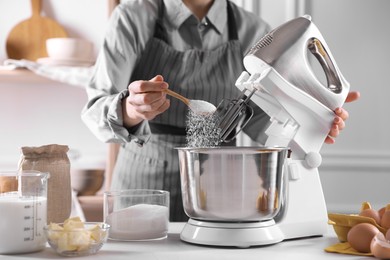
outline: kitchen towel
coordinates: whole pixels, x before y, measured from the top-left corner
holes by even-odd
[[[24,68],[30,70],[38,75],[57,81],[80,87],[85,87],[92,75],[93,70],[94,66],[87,67],[65,66],[57,66],[41,64],[36,62],[31,61],[22,59],[20,60],[8,59],[4,61],[4,65],[11,69]]]

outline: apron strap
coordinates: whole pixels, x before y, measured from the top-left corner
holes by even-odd
[[[238,35],[235,18],[231,4],[232,3],[228,0],[227,1],[227,8],[228,22],[229,36],[229,40],[238,40]]]
[[[160,6],[157,20],[155,26],[154,37],[163,41],[166,43],[167,43],[167,35],[166,30],[163,24],[163,20],[164,14],[165,5],[163,0],[160,0]]]

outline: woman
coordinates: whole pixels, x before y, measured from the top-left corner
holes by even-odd
[[[170,221],[182,221],[187,219],[182,208],[177,150],[173,148],[185,145],[185,124],[187,107],[179,101],[167,99],[163,89],[169,88],[191,99],[205,100],[216,105],[223,99],[237,97],[239,93],[234,84],[237,78],[244,69],[242,62],[243,56],[252,45],[269,30],[269,26],[260,18],[225,0],[130,0],[117,7],[111,18],[104,44],[97,61],[94,75],[87,89],[89,101],[82,113],[83,120],[97,137],[105,142],[122,143],[114,171],[111,190],[135,188],[161,189],[170,191]],[[263,126],[268,122],[268,116],[257,107],[251,126],[247,130],[247,134],[255,140],[260,140]],[[349,115],[344,109],[337,109],[334,125],[326,142],[333,143],[333,139],[344,126],[344,121]],[[358,93],[354,93],[348,98],[352,100],[358,98]]]

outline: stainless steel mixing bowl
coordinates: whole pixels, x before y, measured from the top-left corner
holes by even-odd
[[[177,148],[179,155],[182,194],[185,212],[191,218],[206,221],[231,222],[241,222],[262,221],[272,219],[278,214],[285,203],[285,180],[284,165],[290,149],[282,147],[275,148],[259,147],[217,147],[215,148]]]

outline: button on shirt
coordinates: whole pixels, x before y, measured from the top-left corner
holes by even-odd
[[[82,119],[92,132],[101,140],[105,142],[128,142],[138,137],[144,138],[151,133],[145,122],[139,126],[132,129],[126,129],[123,125],[121,100],[126,97],[130,78],[135,67],[143,65],[137,63],[146,45],[153,35],[154,29],[160,6],[159,1],[151,0],[131,0],[121,4],[114,10],[108,25],[104,42],[97,59],[93,76],[87,88],[88,102],[82,113]],[[168,43],[177,50],[182,51],[190,49],[212,50],[229,40],[227,22],[227,5],[226,0],[215,0],[206,17],[200,22],[181,0],[164,0],[165,10],[163,23],[167,31]],[[269,29],[268,25],[259,17],[240,8],[233,4],[233,11],[236,21],[239,41],[244,55]]]
[[[208,25],[207,21],[203,22],[201,22],[198,27],[200,33],[201,33],[206,29]]]

